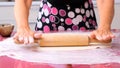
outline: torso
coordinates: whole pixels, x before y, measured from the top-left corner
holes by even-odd
[[[36,28],[34,29],[38,30],[42,30],[43,32],[58,31],[74,30],[93,30],[95,29],[97,25],[95,15],[93,8],[93,5],[91,0],[42,0],[40,4],[39,15],[37,19],[38,21],[36,25]]]

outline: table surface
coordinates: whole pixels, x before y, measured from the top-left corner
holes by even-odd
[[[79,49],[82,47],[57,47],[57,48],[53,50],[53,48],[46,48],[38,47],[40,46],[36,44],[28,45],[21,44],[19,45],[14,43],[12,39],[13,38],[9,38],[4,40],[0,42],[0,68],[120,68],[120,35],[120,30],[113,30],[113,34],[114,32],[116,36],[117,37],[113,39],[112,43],[106,45],[112,47],[103,48],[85,49],[86,50],[81,49],[83,50]],[[102,46],[105,44],[98,44],[95,46]]]

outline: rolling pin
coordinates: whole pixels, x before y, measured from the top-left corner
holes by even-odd
[[[87,34],[75,33],[43,33],[41,37],[41,39],[35,39],[35,43],[37,43],[42,47],[58,47],[63,46],[61,47],[66,46],[87,46],[91,44],[98,44],[101,43],[99,44],[103,43],[102,44],[106,43],[110,43],[111,41],[112,40],[102,41],[98,41],[100,40],[90,38]],[[16,40],[15,41],[15,42],[16,43],[21,43]]]

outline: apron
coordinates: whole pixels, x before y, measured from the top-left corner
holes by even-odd
[[[59,31],[69,31],[78,30],[83,31],[88,30],[92,30],[96,29],[97,25],[95,14],[93,7],[93,4],[91,0],[42,0],[40,4],[39,12],[36,25],[35,28],[36,31],[40,31],[39,30],[44,32]]]

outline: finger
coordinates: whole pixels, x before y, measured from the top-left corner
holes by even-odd
[[[21,36],[19,36],[18,39],[21,43],[22,42],[24,41],[24,38]]]
[[[111,39],[110,35],[103,35],[103,40],[110,40]]]
[[[90,34],[89,36],[88,34],[89,37],[95,39],[95,33],[93,32],[91,33]]]
[[[35,33],[34,36],[34,38],[38,39],[41,38],[42,34],[43,33]]]
[[[24,44],[28,44],[29,42],[28,37],[24,37]]]
[[[18,35],[16,33],[13,37],[13,39],[18,39]]]
[[[116,35],[111,34],[113,33],[109,33],[105,35],[104,36],[104,40],[109,40],[116,37],[114,36]]]
[[[34,43],[34,38],[30,36],[29,37],[29,43]]]
[[[111,38],[115,38],[116,36],[112,34],[110,36]]]
[[[96,39],[101,40],[102,42],[103,39],[101,35],[97,34],[96,35]]]

